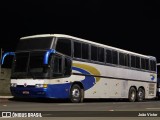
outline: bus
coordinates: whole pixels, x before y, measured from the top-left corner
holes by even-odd
[[[71,102],[76,103],[83,102],[84,99],[104,98],[123,99],[127,99],[131,102],[139,101],[140,102],[146,99],[152,99],[156,97],[157,87],[156,57],[141,54],[125,50],[107,45],[102,44],[83,39],[68,35],[62,34],[41,34],[39,35],[34,35],[20,38],[19,42],[15,51],[16,52],[8,52],[4,53],[1,61],[2,65],[5,61],[5,58],[10,55],[13,56],[11,78],[11,83],[10,88],[11,92],[14,97],[31,98],[49,98],[66,99],[70,99]]]
[[[157,99],[160,100],[160,63],[155,64],[157,65]]]

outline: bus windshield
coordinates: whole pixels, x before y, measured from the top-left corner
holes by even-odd
[[[29,53],[20,53],[16,54],[16,57],[14,61],[14,72],[27,72],[27,66]]]
[[[34,50],[42,50],[51,49],[53,45],[54,41],[54,37],[44,37],[46,38],[42,37],[37,37],[39,38],[33,38],[21,39],[18,44],[16,51],[21,51],[25,50],[23,51]]]
[[[44,52],[42,51],[40,52],[30,52],[16,53],[15,59],[13,63],[12,74],[12,78],[20,78],[27,77],[31,78],[40,77],[44,77],[44,73],[45,75],[47,70],[47,66],[43,64],[43,60]]]
[[[32,54],[31,54],[30,58],[29,71],[29,72],[33,73],[37,73],[38,71],[38,73],[43,72],[43,66],[44,68],[43,61],[43,55],[34,54],[36,55]]]

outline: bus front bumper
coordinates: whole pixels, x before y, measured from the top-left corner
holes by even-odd
[[[56,85],[48,85],[48,87],[47,88],[43,88],[27,87],[22,87],[16,86],[18,87],[10,87],[11,93],[14,97],[29,98],[69,98],[70,84],[58,84]]]

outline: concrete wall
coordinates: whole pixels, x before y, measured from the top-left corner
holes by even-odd
[[[10,81],[11,69],[3,68],[1,69],[0,78],[0,96],[6,96],[11,95],[10,90]]]

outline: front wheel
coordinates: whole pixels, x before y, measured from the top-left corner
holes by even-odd
[[[84,90],[80,88],[80,86],[76,84],[74,84],[71,88],[70,95],[70,99],[72,103],[78,103],[83,102],[84,94]]]

